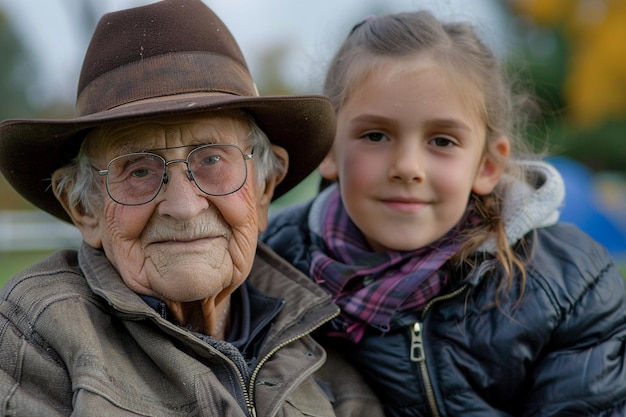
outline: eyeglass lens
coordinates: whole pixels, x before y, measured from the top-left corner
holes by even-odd
[[[226,195],[234,192],[241,188],[246,181],[247,173],[247,167],[243,153],[236,145],[206,145],[197,148],[190,152],[186,160],[179,160],[165,161],[161,156],[150,153],[137,153],[120,156],[111,160],[108,167],[107,182],[107,190],[112,199],[121,204],[130,205],[137,205],[144,204],[154,199],[159,192],[163,183],[167,183],[166,165],[181,162],[186,162],[192,179],[201,191],[207,194],[217,196]]]

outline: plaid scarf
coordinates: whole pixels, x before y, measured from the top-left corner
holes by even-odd
[[[460,227],[467,222],[462,221],[443,237],[426,247],[411,251],[398,251],[374,252],[370,250],[362,234],[349,217],[342,203],[338,187],[334,185],[318,196],[318,209],[312,210],[309,222],[312,233],[312,246],[310,274],[317,283],[328,291],[342,310],[338,319],[341,329],[338,334],[356,342],[361,339],[366,328],[370,326],[384,333],[390,330],[390,324],[395,313],[406,311],[420,312],[428,301],[438,294],[448,281],[448,270],[442,267],[459,249],[463,243],[459,236]]]

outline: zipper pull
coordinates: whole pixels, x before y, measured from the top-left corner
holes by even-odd
[[[424,361],[425,357],[423,349],[423,343],[421,327],[421,322],[415,322],[411,334],[410,359],[414,362],[420,362]]]

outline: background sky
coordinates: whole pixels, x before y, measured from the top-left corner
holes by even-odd
[[[368,15],[426,8],[442,18],[466,20],[474,23],[487,41],[499,52],[505,48],[502,31],[502,19],[495,0],[327,0],[306,1],[286,0],[204,0],[228,26],[241,46],[254,78],[258,77],[260,58],[277,45],[284,45],[287,51],[280,76],[296,92],[318,92],[328,60],[352,26]],[[40,79],[34,82],[29,93],[44,104],[59,99],[73,103],[80,66],[93,28],[87,32],[77,25],[77,4],[84,0],[0,0],[0,6],[30,49],[34,52],[37,66],[40,72]],[[147,4],[150,0],[102,0],[98,3],[101,13]]]

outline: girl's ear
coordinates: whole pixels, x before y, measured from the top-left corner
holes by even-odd
[[[505,163],[509,156],[510,150],[510,143],[507,137],[501,136],[493,140],[489,143],[490,148],[483,157],[475,178],[472,189],[475,194],[484,195],[491,193],[500,180],[504,172],[505,167]]]
[[[326,179],[333,181],[338,178],[338,171],[333,150],[333,148],[326,156],[320,164],[319,167],[320,174]]]

